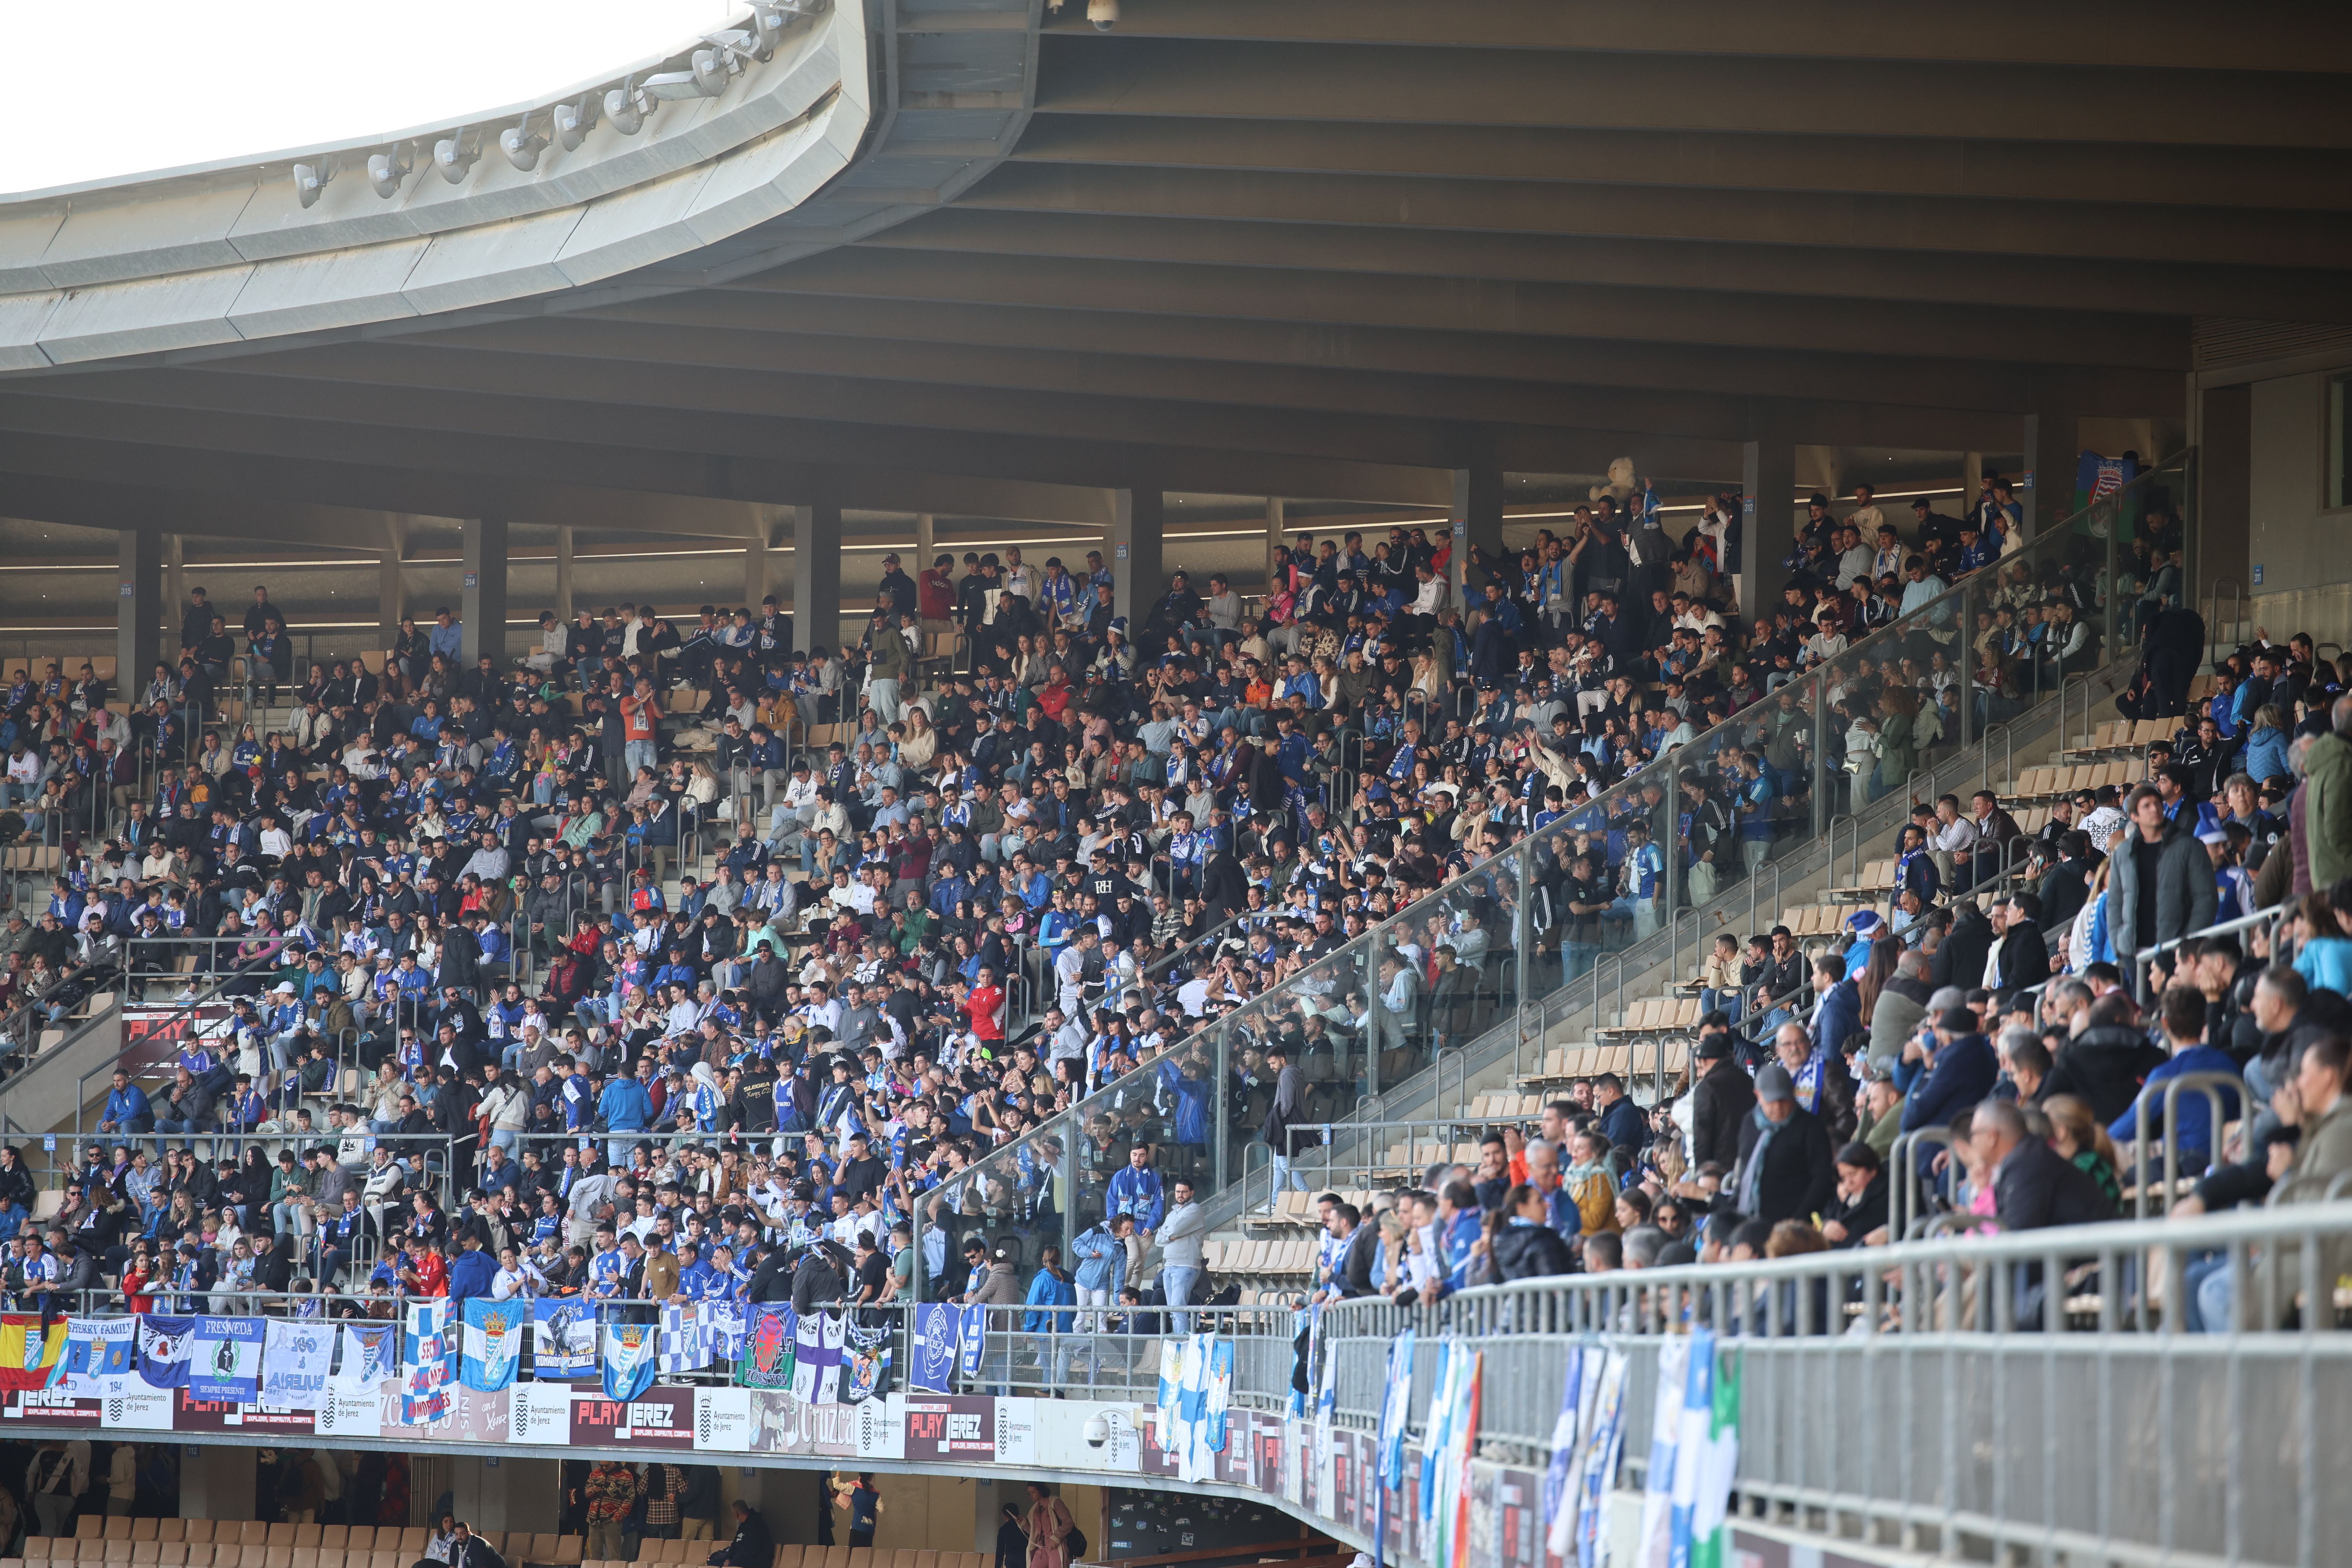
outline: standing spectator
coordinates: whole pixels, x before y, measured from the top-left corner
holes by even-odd
[[[625,1539],[627,1524],[634,1513],[640,1491],[638,1479],[629,1466],[609,1459],[597,1462],[586,1480],[587,1519],[587,1556],[608,1561],[630,1561],[635,1554],[626,1548]]]
[[[1738,1211],[1746,1216],[1769,1222],[1811,1216],[1827,1211],[1837,1185],[1832,1149],[1822,1120],[1797,1105],[1793,1082],[1786,1068],[1776,1061],[1767,1065],[1757,1074],[1757,1104],[1741,1134],[1735,1188]]]
[[[2109,937],[2119,963],[2131,967],[2139,951],[2213,923],[2219,893],[2210,858],[2192,831],[2193,822],[2166,818],[2164,798],[2153,786],[2142,785],[2133,790],[2126,805],[2131,826],[2114,847],[2106,900]]]
[[[1171,1185],[1171,1203],[1157,1232],[1162,1253],[1161,1282],[1169,1307],[1179,1310],[1190,1304],[1200,1283],[1205,1262],[1203,1244],[1211,1225],[1205,1207],[1194,1201],[1194,1189],[1191,1181],[1179,1177]],[[1174,1331],[1181,1335],[1193,1332],[1192,1314],[1180,1310],[1174,1314]]]

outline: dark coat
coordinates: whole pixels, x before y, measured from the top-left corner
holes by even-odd
[[[1888,1224],[1890,1182],[1887,1171],[1882,1166],[1861,1194],[1851,1200],[1839,1196],[1822,1217],[1842,1221],[1847,1233],[1844,1240],[1833,1245],[1843,1249],[1861,1246],[1864,1236]]]
[[[1763,1150],[1763,1164],[1757,1190],[1757,1209],[1752,1217],[1776,1223],[1783,1219],[1805,1219],[1827,1210],[1836,1192],[1833,1156],[1826,1128],[1819,1117],[1797,1106]],[[1738,1152],[1740,1173],[1726,1185],[1736,1192],[1745,1188],[1744,1173],[1761,1133],[1752,1114],[1742,1127]]]
[[[2003,1161],[1995,1173],[1996,1215],[2005,1229],[2014,1231],[2095,1223],[2114,1218],[2112,1205],[2093,1178],[2039,1139],[2029,1137]]]
[[[1741,1128],[1749,1122],[1755,1101],[1754,1083],[1748,1075],[1727,1058],[1715,1062],[1699,1079],[1694,1089],[1692,1144],[1694,1166],[1714,1162],[1728,1172],[1739,1156]]]
[[[2167,1052],[2150,1043],[2142,1032],[2125,1025],[2092,1026],[2061,1047],[2038,1098],[2045,1100],[2058,1095],[2072,1095],[2084,1100],[2101,1127],[2110,1125],[2132,1108],[2148,1075],[2169,1059]]]
[[[2143,932],[2137,929],[2139,881],[2137,826],[2129,827],[2111,858],[2113,866],[2106,897],[2109,932],[2114,951],[2126,963],[2139,948],[2168,941],[2213,923],[2218,901],[2217,887],[2209,853],[2191,833],[2176,822],[2165,826],[2156,867],[2156,930]]]
[[[1496,1231],[1492,1245],[1492,1256],[1497,1279],[1505,1281],[1570,1274],[1576,1271],[1575,1260],[1566,1240],[1548,1225],[1516,1225],[1506,1222]]]
[[[2000,946],[1999,973],[2003,988],[2015,990],[2041,984],[2050,976],[2048,946],[2041,926],[2032,921],[2013,923],[2002,936]]]
[[[1936,986],[1957,985],[1966,989],[1979,985],[1986,958],[1994,939],[1989,921],[1974,908],[1962,908],[1933,958],[1933,979]]]

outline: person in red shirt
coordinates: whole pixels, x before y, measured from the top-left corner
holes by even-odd
[[[956,589],[952,575],[953,559],[951,554],[940,552],[931,566],[920,573],[918,583],[919,613],[922,620],[945,622],[952,619],[956,600]]]
[[[618,704],[624,722],[624,756],[628,776],[634,778],[638,769],[657,767],[656,728],[658,718],[657,700],[651,681],[640,676],[632,694],[622,696]]]
[[[430,1298],[446,1297],[447,1293],[446,1264],[445,1259],[421,1236],[409,1238],[407,1261],[399,1270],[399,1278],[407,1294]]]
[[[1003,991],[996,985],[992,968],[984,965],[979,970],[975,984],[968,994],[965,1005],[972,1036],[985,1046],[1000,1044],[1004,1037],[1003,1019],[1006,998]]]

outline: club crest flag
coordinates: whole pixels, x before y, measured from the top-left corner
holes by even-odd
[[[951,1393],[963,1334],[965,1308],[950,1303],[925,1303],[917,1309],[909,1382],[913,1390]]]
[[[326,1397],[336,1338],[333,1324],[314,1318],[286,1321],[271,1320],[266,1323],[260,1373],[260,1403],[293,1409],[318,1409]]]
[[[0,1390],[36,1390],[45,1388],[52,1382],[60,1368],[68,1334],[67,1321],[61,1318],[44,1331],[37,1316],[10,1314],[0,1318]]]
[[[535,1376],[541,1381],[594,1376],[597,1369],[598,1329],[593,1308],[575,1299],[541,1299],[532,1304]]]
[[[381,1381],[397,1376],[398,1332],[394,1324],[344,1324],[339,1326],[339,1350],[331,1380],[336,1393],[357,1396],[374,1393]]]
[[[189,1357],[188,1393],[193,1400],[226,1403],[258,1403],[260,1398],[260,1375],[265,1333],[264,1320],[200,1315],[197,1319]]]
[[[820,1338],[817,1384],[814,1403],[823,1405],[841,1403],[841,1374],[845,1345],[845,1315],[839,1312],[819,1312]]]
[[[651,1386],[657,1368],[658,1332],[656,1324],[606,1324],[604,1335],[604,1391],[607,1399],[622,1403],[636,1398]]]
[[[465,1387],[482,1392],[497,1392],[509,1387],[515,1379],[530,1303],[521,1300],[497,1300],[477,1297],[464,1302],[464,1326],[460,1379]]]
[[[664,1305],[661,1309],[658,1366],[662,1375],[674,1375],[699,1370],[711,1364],[715,1349],[706,1332],[698,1305],[693,1303]]]
[[[840,1399],[847,1405],[880,1397],[888,1390],[892,1364],[892,1334],[887,1328],[864,1329],[853,1321],[846,1324],[840,1382]]]
[[[196,1321],[193,1316],[177,1317],[145,1314],[137,1319],[137,1367],[142,1382],[152,1388],[184,1388],[189,1385]]]
[[[444,1298],[409,1303],[404,1318],[399,1376],[402,1382],[401,1426],[426,1425],[445,1419],[450,1412],[457,1348],[451,1328],[448,1300]]]
[[[132,1318],[99,1319],[69,1318],[58,1387],[79,1398],[116,1398],[141,1391],[136,1369],[138,1321]]]
[[[815,1404],[822,1365],[823,1327],[824,1315],[821,1311],[798,1321],[795,1334],[795,1368],[791,1392],[804,1404]]]
[[[749,1307],[736,1381],[744,1387],[782,1392],[791,1387],[794,1373],[797,1319],[790,1305],[763,1303]]]

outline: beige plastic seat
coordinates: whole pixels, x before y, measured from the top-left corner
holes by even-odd
[[[216,1541],[215,1521],[206,1519],[190,1519],[183,1521],[184,1531],[184,1540],[191,1543],[210,1542]]]
[[[797,1544],[777,1546],[774,1556],[773,1568],[802,1568],[803,1546]]]
[[[313,1522],[293,1524],[292,1545],[299,1547],[318,1547],[322,1545],[322,1525]]]
[[[343,1544],[348,1552],[373,1552],[376,1532],[375,1526],[355,1526],[349,1527],[348,1533]]]
[[[429,1532],[425,1527],[408,1527],[401,1531],[397,1542],[391,1548],[401,1553],[414,1555],[420,1554],[425,1550],[429,1540]],[[379,1549],[383,1549],[386,1545],[380,1531],[378,1542]]]

